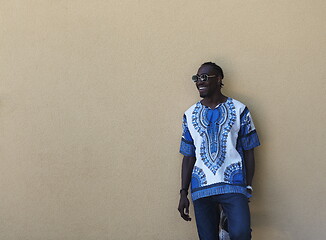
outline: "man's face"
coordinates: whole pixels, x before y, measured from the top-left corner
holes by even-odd
[[[209,81],[202,82],[204,81],[200,81],[196,82],[196,86],[199,92],[200,96],[200,97],[204,98],[212,96],[216,94],[216,93],[220,91],[220,86],[219,81],[220,77],[217,76],[217,74],[211,66],[206,66],[204,65],[198,69],[197,75],[199,76],[205,74],[209,75],[207,76],[211,76],[216,75],[213,77],[209,77],[208,80]]]

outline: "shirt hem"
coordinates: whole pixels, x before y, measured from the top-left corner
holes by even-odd
[[[192,192],[192,200],[194,201],[198,199],[211,196],[216,195],[231,193],[239,193],[244,195],[248,198],[252,197],[252,195],[248,193],[246,188],[241,186],[227,185],[219,185],[221,186],[216,186],[209,188],[197,190],[196,192]]]

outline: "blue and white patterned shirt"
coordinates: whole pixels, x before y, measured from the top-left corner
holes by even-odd
[[[248,108],[240,102],[229,97],[226,102],[219,104],[214,110],[198,102],[189,108],[185,113],[183,119],[183,134],[180,147],[180,153],[186,156],[193,156],[197,158],[192,173],[191,186],[192,200],[194,201],[200,198],[215,195],[229,193],[241,193],[250,197],[246,190],[246,174],[244,160],[244,150],[249,150],[260,145],[260,143]]]

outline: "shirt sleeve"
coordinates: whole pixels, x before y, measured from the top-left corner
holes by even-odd
[[[251,115],[247,107],[246,107],[240,116],[240,125],[239,136],[241,143],[242,146],[244,150],[249,150],[254,148],[260,145],[260,142],[254,124],[252,120]]]
[[[183,121],[182,126],[183,130],[180,147],[180,153],[184,155],[185,156],[190,156],[195,157],[195,147],[193,139],[190,133],[188,128],[187,119],[185,115],[183,117]]]

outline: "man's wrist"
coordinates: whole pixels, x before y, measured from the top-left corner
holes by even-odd
[[[251,191],[252,193],[253,191],[253,189],[251,185],[247,185],[246,188],[246,189]]]
[[[180,191],[180,195],[188,195],[188,190],[185,188],[181,188]]]

